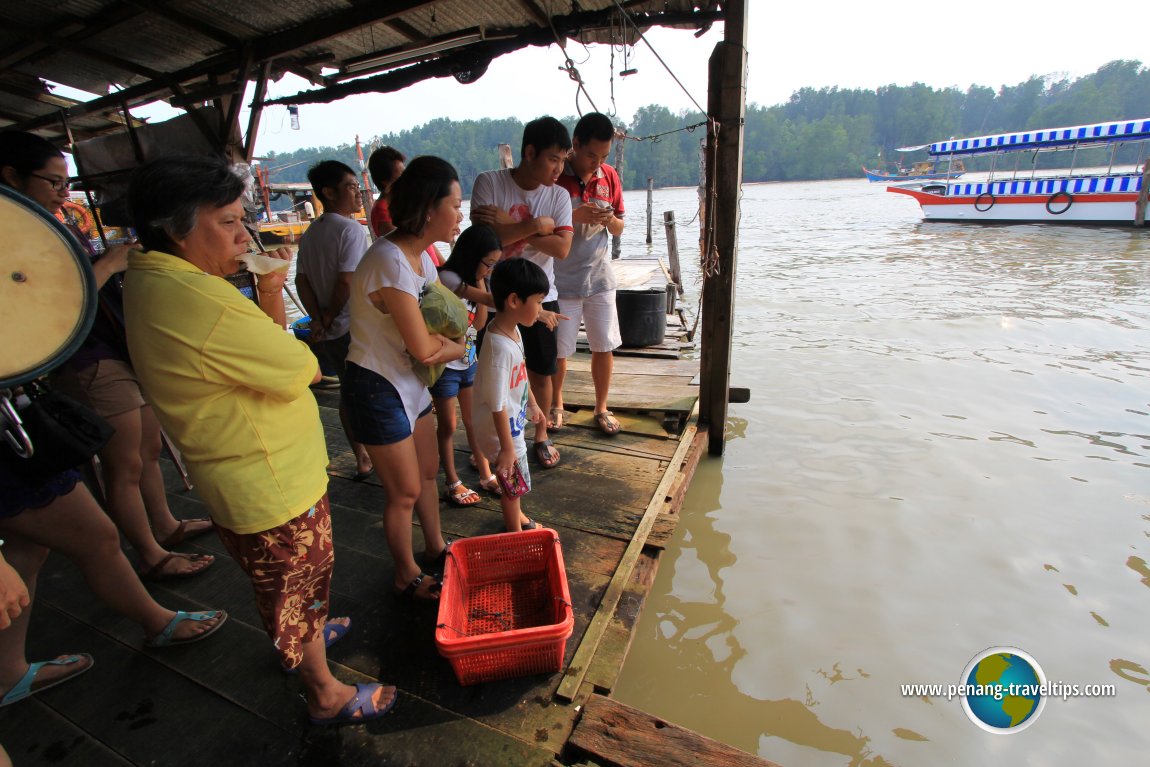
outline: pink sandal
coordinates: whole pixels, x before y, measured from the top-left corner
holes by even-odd
[[[452,483],[447,484],[446,488],[447,492],[445,500],[454,505],[460,507],[465,507],[475,505],[481,501],[480,496],[474,491],[464,486],[460,479]]]
[[[485,479],[480,479],[479,484],[482,489],[498,497],[502,495],[502,491],[497,478],[493,473],[492,475]]]

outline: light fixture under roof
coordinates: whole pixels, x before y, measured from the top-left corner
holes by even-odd
[[[378,70],[394,65],[422,58],[480,42],[486,39],[481,27],[480,31],[434,42],[424,45],[395,51],[379,56],[372,56],[349,62],[343,67],[342,75],[353,75],[372,70]]]

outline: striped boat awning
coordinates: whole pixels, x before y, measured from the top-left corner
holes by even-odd
[[[1150,118],[1141,118],[1134,120],[1128,120],[1073,127],[1034,130],[936,142],[929,144],[929,155],[957,157],[1004,151],[1016,151],[1055,148],[1062,146],[1106,144],[1111,142],[1150,139]]]
[[[947,185],[946,197],[976,196],[989,193],[1001,197],[1005,200],[1012,196],[1029,195],[1047,195],[1059,192],[1078,194],[1119,194],[1138,193],[1141,188],[1141,176],[1136,174],[1128,175],[1038,179],[1026,179],[983,182],[952,182]]]

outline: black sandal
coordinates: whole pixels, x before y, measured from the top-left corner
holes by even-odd
[[[438,578],[441,578],[446,566],[447,557],[454,541],[446,541],[446,544],[439,554],[433,558],[425,556],[423,560],[424,567],[428,569],[428,574]]]
[[[434,575],[422,572],[409,582],[405,588],[394,587],[394,592],[397,597],[414,602],[438,602],[442,585]],[[424,593],[431,596],[418,596],[418,590],[425,579],[432,579],[434,583],[428,587]]]

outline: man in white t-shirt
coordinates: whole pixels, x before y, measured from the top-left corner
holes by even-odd
[[[569,133],[564,125],[550,116],[528,122],[524,129],[520,162],[515,168],[480,173],[473,186],[471,200],[471,221],[490,225],[502,240],[504,259],[522,257],[540,265],[548,279],[549,287],[539,319],[532,327],[520,327],[531,390],[542,413],[549,412],[552,400],[552,377],[557,368],[556,327],[564,318],[559,312],[554,274],[554,259],[566,259],[572,242],[572,208],[569,194],[556,184],[571,146]],[[561,458],[548,436],[546,418],[535,426],[534,453],[545,469],[557,466]]]
[[[370,242],[365,226],[351,216],[361,208],[360,185],[353,170],[342,162],[330,160],[320,162],[309,170],[308,176],[316,198],[323,205],[324,213],[309,225],[300,239],[297,257],[296,289],[311,318],[311,342],[316,355],[327,359],[342,381],[350,340],[350,320],[348,300],[352,276]],[[341,403],[340,419],[349,442],[356,456],[357,481],[372,475],[372,463],[364,447],[354,440]]]
[[[607,163],[616,129],[608,116],[593,111],[582,116],[574,128],[572,154],[558,183],[570,194],[575,232],[568,258],[556,264],[555,277],[561,312],[571,319],[560,326],[557,339],[558,357],[557,372],[553,378],[553,405],[549,413],[553,427],[560,427],[564,416],[562,388],[566,373],[566,360],[575,352],[580,320],[585,325],[591,354],[591,369],[595,395],[594,420],[601,432],[611,437],[620,431],[620,423],[607,406],[613,367],[613,350],[622,345],[616,307],[616,280],[611,262],[610,238],[622,235],[624,208],[621,182],[616,170]]]

